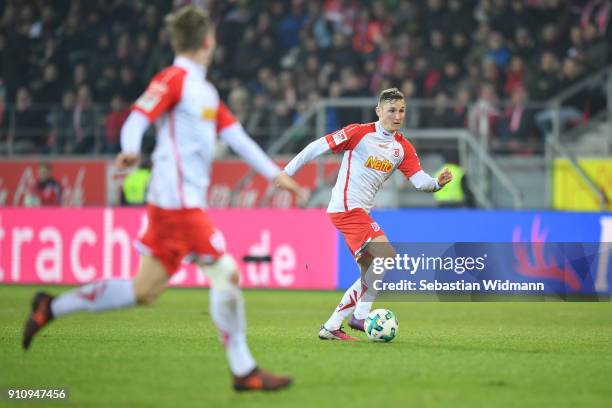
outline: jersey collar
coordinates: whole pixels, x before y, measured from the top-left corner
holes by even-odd
[[[377,133],[378,133],[385,137],[386,138],[392,138],[395,136],[395,132],[392,133],[385,130],[380,123],[380,121],[376,121],[375,124]]]
[[[188,73],[191,73],[200,78],[205,78],[206,74],[206,67],[202,65],[197,64],[188,58],[183,56],[177,56],[174,60],[173,64],[180,67],[184,68]]]

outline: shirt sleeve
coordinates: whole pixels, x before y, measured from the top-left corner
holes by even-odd
[[[328,142],[325,137],[314,140],[308,145],[299,153],[286,165],[284,170],[289,176],[293,176],[297,171],[307,163],[317,157],[331,150]]]
[[[273,179],[280,173],[280,169],[254,141],[248,136],[246,132],[240,124],[234,120],[233,124],[223,127],[219,133],[219,137],[224,141],[253,168],[269,180]]]
[[[360,124],[351,124],[333,133],[328,134],[324,138],[328,145],[330,150],[334,153],[339,153],[343,151],[354,149],[359,142],[364,137],[367,132],[364,132]]]
[[[437,180],[422,170],[420,170],[412,175],[409,179],[411,182],[418,190],[426,192],[434,192],[440,190],[441,186],[437,182]]]
[[[237,121],[227,106],[220,100],[219,105],[217,112],[217,133],[221,133],[224,129],[238,122]]]
[[[405,177],[409,179],[416,173],[422,170],[419,158],[414,148],[411,143],[402,137],[399,141],[403,149],[404,153],[403,158],[401,162],[397,168],[403,173]]]
[[[130,114],[123,125],[121,131],[120,139],[121,145],[121,149],[123,153],[133,153],[137,154],[140,153],[141,145],[143,136],[150,124],[148,117],[138,110],[134,110]]]
[[[154,122],[159,116],[173,108],[179,101],[181,97],[183,84],[186,73],[183,69],[174,66],[166,69],[155,76],[148,86],[144,93],[137,99],[132,108],[140,112],[146,116],[150,122]]]

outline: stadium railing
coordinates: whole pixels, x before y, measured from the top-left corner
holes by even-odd
[[[585,78],[551,98],[549,102],[552,121],[550,130],[545,136],[545,154],[547,174],[546,181],[546,195],[549,200],[549,206],[552,207],[552,172],[554,160],[560,157],[567,159],[572,168],[584,183],[598,203],[599,208],[603,210],[607,208],[609,201],[604,192],[582,167],[570,146],[580,143],[581,136],[590,131],[601,131],[608,140],[604,151],[599,144],[596,149],[591,149],[590,157],[609,157],[612,153],[612,64]],[[573,100],[583,97],[589,100],[588,112],[584,112],[584,116],[579,120],[576,126],[567,128],[563,114],[563,108],[569,106]]]

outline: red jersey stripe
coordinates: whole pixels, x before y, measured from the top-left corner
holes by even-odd
[[[350,172],[352,156],[353,151],[351,149],[349,152],[348,160],[347,173],[345,182],[344,193],[344,205],[345,211],[348,211],[347,193],[348,189],[349,182],[350,176]]]
[[[174,111],[169,111],[169,117],[170,139],[172,143],[172,147],[176,165],[177,175],[178,189],[181,206],[182,208],[186,207],[185,197],[183,185],[183,176],[181,166],[181,161],[176,141],[175,122]]]

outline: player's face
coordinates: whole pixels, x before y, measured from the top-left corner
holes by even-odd
[[[401,100],[395,100],[395,101],[383,103],[376,108],[376,112],[384,129],[390,132],[398,131],[402,126],[405,116],[405,101]]]

